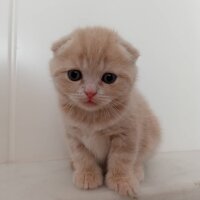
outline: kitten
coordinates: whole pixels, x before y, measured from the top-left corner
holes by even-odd
[[[113,31],[102,27],[89,27],[77,29],[68,36],[64,37],[53,44],[52,49],[54,56],[50,63],[50,68],[59,97],[60,104],[67,124],[67,133],[70,150],[70,155],[74,171],[73,178],[73,182],[77,187],[85,189],[91,189],[96,188],[103,184],[103,177],[105,172],[105,182],[108,187],[122,195],[135,196],[137,192],[139,182],[144,178],[143,165],[148,156],[154,151],[159,141],[160,131],[158,121],[143,98],[135,87],[135,83],[137,74],[137,68],[135,64],[139,54],[137,50]]]

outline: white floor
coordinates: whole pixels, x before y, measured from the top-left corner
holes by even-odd
[[[84,191],[76,189],[72,184],[71,179],[71,171],[67,161],[50,161],[46,162],[33,163],[19,164],[4,164],[0,165],[0,200],[110,200],[129,199],[127,198],[123,198],[104,187],[90,191]],[[141,193],[139,199],[144,200],[200,200],[200,152],[183,152],[179,153],[161,153],[159,154],[149,162],[146,171],[146,178],[141,187]]]

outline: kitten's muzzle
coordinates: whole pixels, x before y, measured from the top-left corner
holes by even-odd
[[[90,92],[85,91],[85,93],[88,98],[88,99],[92,99],[97,93],[98,92],[92,91],[88,91]]]

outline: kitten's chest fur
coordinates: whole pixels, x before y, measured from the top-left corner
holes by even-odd
[[[109,137],[104,135],[97,131],[94,131],[88,128],[81,130],[80,139],[81,141],[85,146],[95,157],[99,163],[100,163],[104,162],[106,158],[109,151],[110,144],[110,140]]]

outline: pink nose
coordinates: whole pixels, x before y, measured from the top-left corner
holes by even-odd
[[[96,94],[96,92],[94,91],[85,91],[85,93],[89,99],[92,99]]]

